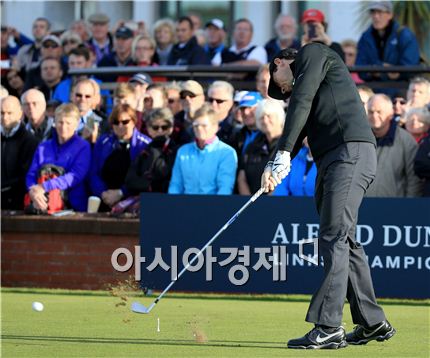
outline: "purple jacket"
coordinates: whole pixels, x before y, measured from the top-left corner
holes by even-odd
[[[53,164],[64,168],[66,174],[46,182],[42,184],[46,192],[54,189],[67,190],[68,200],[73,209],[77,211],[87,211],[87,194],[85,186],[85,180],[90,168],[91,153],[90,144],[76,134],[69,140],[61,146],[58,142],[56,133],[54,132],[52,139],[43,142],[38,146],[34,155],[32,163],[26,177],[26,185],[28,190],[33,185],[37,184],[38,177],[40,168],[46,164]]]
[[[92,156],[92,162],[89,181],[92,194],[101,197],[101,194],[108,189],[101,176],[103,166],[106,160],[113,151],[120,141],[114,133],[108,133],[101,136],[97,141],[93,149]],[[151,138],[141,133],[135,128],[133,132],[130,144],[130,156],[132,162],[149,144],[152,141]],[[121,189],[125,194],[127,192],[124,185]]]

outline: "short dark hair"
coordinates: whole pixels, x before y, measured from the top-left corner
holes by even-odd
[[[188,22],[192,31],[194,28],[193,22],[192,21],[190,17],[186,16],[181,16],[178,20],[177,22],[180,23],[184,22]]]
[[[33,23],[40,21],[45,22],[47,26],[47,29],[50,30],[51,26],[51,24],[49,20],[47,18],[43,17],[39,17],[35,19]]]
[[[273,72],[277,71],[277,66],[274,61],[276,58],[290,60],[294,60],[296,57],[298,52],[296,49],[292,48],[287,48],[278,52],[274,57],[270,63],[269,68],[270,76],[273,77]]]
[[[250,25],[252,33],[253,31],[253,25],[251,21],[249,19],[245,18],[239,18],[241,19],[237,19],[234,23],[234,27],[236,27],[236,25],[242,22],[248,23]]]
[[[72,55],[84,57],[86,61],[89,61],[90,59],[90,50],[86,47],[83,45],[81,46],[77,46],[79,47],[75,48],[70,51],[69,56]]]
[[[54,57],[50,56],[52,57],[47,57],[41,60],[40,65],[41,67],[43,63],[49,60],[54,61],[58,63],[60,69],[62,70],[61,60],[55,57]]]

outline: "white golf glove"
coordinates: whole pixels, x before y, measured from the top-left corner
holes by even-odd
[[[278,151],[273,162],[272,167],[272,177],[276,180],[279,185],[285,177],[289,174],[291,164],[290,153],[286,151]]]

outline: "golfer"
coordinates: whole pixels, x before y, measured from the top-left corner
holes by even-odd
[[[267,193],[271,191],[289,174],[291,160],[299,150],[306,135],[318,169],[315,194],[317,209],[320,217],[319,248],[324,260],[325,277],[320,287],[313,296],[305,320],[316,326],[302,338],[288,340],[288,348],[341,348],[351,344],[364,344],[372,340],[382,341],[391,338],[396,332],[387,320],[382,309],[376,302],[370,271],[363,248],[355,239],[355,234],[358,212],[362,199],[376,172],[375,138],[368,123],[362,103],[347,68],[339,56],[327,46],[319,43],[310,43],[299,50],[285,49],[278,53],[270,64],[269,96],[276,99],[290,99],[283,131],[274,160],[268,163],[262,175],[262,185]],[[345,298],[349,300],[353,322],[357,325],[351,333],[346,334],[341,324]]]

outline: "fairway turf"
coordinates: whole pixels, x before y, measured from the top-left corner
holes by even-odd
[[[168,294],[147,316],[130,313],[130,304],[136,297],[123,298],[110,296],[102,292],[76,292],[41,290],[2,289],[2,357],[235,357],[378,357],[429,357],[429,301],[384,301],[383,306],[389,320],[397,330],[397,334],[389,341],[383,343],[371,342],[365,346],[352,346],[336,351],[302,351],[286,349],[286,340],[300,336],[310,329],[311,325],[304,322],[309,296],[258,296],[223,296]],[[353,328],[349,312],[349,306],[345,305],[344,324],[347,331]],[[35,301],[43,302],[45,308],[43,312],[32,311],[31,304]],[[149,306],[154,297],[138,298],[139,302]],[[160,318],[160,332],[157,332],[157,318]]]

